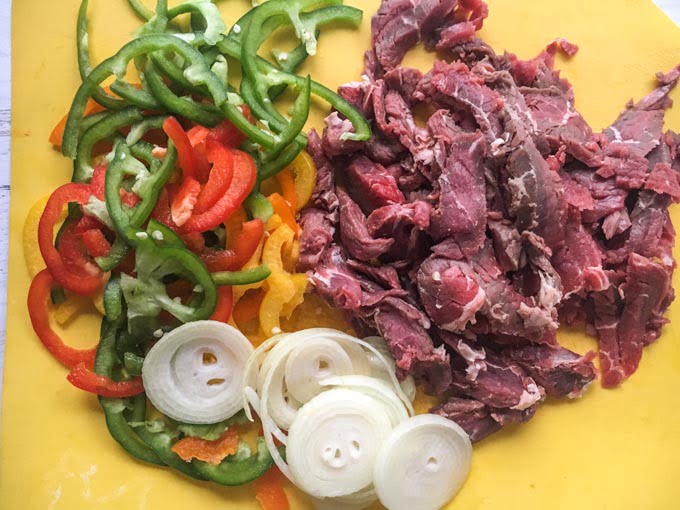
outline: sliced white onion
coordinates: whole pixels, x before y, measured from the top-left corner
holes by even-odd
[[[378,499],[373,484],[359,491],[349,495],[332,498],[318,499],[320,498],[311,498],[316,510],[362,510],[372,505]]]
[[[277,344],[284,335],[282,334],[270,338],[257,347],[248,359],[244,368],[243,383],[244,390],[249,387],[253,388],[256,387],[259,370],[259,365],[266,356],[268,351],[275,345]],[[254,421],[248,405],[248,397],[244,391],[242,396],[243,400],[243,406],[247,417],[250,421]]]
[[[166,334],[151,348],[144,361],[142,375],[146,394],[157,409],[175,420],[195,424],[207,424],[219,422],[232,416],[243,407],[242,396],[243,367],[253,351],[252,345],[241,332],[229,325],[215,321],[197,321],[185,324]]]
[[[455,423],[438,415],[426,414],[413,417],[403,422],[395,428],[387,440],[382,444],[374,466],[374,474],[373,479],[376,491],[382,504],[390,510],[436,510],[443,506],[456,495],[467,477],[470,468],[472,449],[468,435]]]
[[[314,338],[298,345],[292,349],[287,359],[285,369],[285,384],[290,396],[300,402],[306,402],[322,391],[321,381],[335,375],[348,375],[354,373],[352,360],[341,344],[325,338]]]
[[[327,377],[336,375],[359,374],[369,374],[371,369],[365,342],[339,331],[326,328],[313,328],[279,336],[257,349],[245,367],[244,385],[252,385],[256,381],[257,391],[261,398],[267,393],[268,412],[275,424],[282,429],[288,429],[292,423],[300,406],[316,395],[321,391],[320,381]],[[385,368],[386,373],[389,368],[389,361],[378,353],[371,353]],[[408,399],[399,388],[400,398]]]
[[[294,483],[304,491],[317,498],[325,498],[349,495],[369,486],[372,481],[374,464],[378,450],[393,429],[390,419],[385,415],[383,406],[377,403],[376,399],[361,391],[344,388],[334,388],[319,394],[301,408],[288,433],[287,459]]]
[[[409,415],[403,403],[396,395],[390,384],[382,380],[376,379],[372,377],[359,375],[352,375],[348,376],[339,376],[331,377],[321,382],[321,386],[326,386],[343,387],[357,390],[365,393],[373,397],[383,406],[385,415],[390,419],[393,427],[405,420],[408,419]]]

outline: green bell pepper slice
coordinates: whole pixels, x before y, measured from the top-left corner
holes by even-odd
[[[130,426],[124,414],[128,408],[128,403],[123,399],[114,399],[99,397],[99,401],[104,413],[107,427],[112,437],[132,456],[142,461],[160,465],[165,465],[150,447],[144,443]],[[125,322],[122,316],[113,323],[105,318],[102,321],[100,342],[97,351],[94,367],[95,373],[109,377],[113,376],[113,370],[117,362],[116,349],[116,337]],[[137,418],[144,415],[145,397],[141,395],[131,400],[133,407],[132,413]]]
[[[263,475],[273,464],[273,459],[267,448],[263,439],[258,437],[257,444],[257,452],[249,457],[249,449],[244,448],[241,455],[237,454],[224,460],[218,465],[214,465],[201,461],[193,460],[192,464],[195,468],[197,472],[204,476],[211,481],[226,486],[233,486],[242,485],[252,481]]]

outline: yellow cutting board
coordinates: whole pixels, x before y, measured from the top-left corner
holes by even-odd
[[[258,509],[250,488],[230,489],[191,481],[175,473],[133,461],[109,436],[95,398],[71,387],[65,378],[67,372],[46,352],[32,333],[25,306],[29,278],[23,261],[21,230],[27,212],[33,202],[70,178],[71,164],[46,143],[50,130],[67,109],[78,82],[74,43],[77,0],[18,0],[13,3],[13,68],[12,183],[7,335],[0,449],[0,508],[4,510],[117,510]],[[530,423],[505,430],[475,446],[473,466],[468,481],[450,508],[465,510],[541,510],[545,509],[618,510],[680,508],[680,303],[676,302],[668,315],[671,320],[659,341],[645,351],[640,370],[619,389],[604,391],[595,383],[581,401],[545,403]],[[566,1],[522,0],[494,0],[482,35],[497,51],[510,50],[528,59],[555,37],[565,37],[582,47],[575,59],[557,62],[575,86],[578,107],[597,130],[612,121],[630,97],[638,98],[652,87],[654,73],[680,64],[680,30],[648,0],[574,0]],[[361,32],[342,29],[324,33],[315,62],[308,67],[317,79],[333,87],[360,76],[363,52],[369,45],[369,18],[380,3],[376,0],[348,0],[366,12]],[[90,0],[94,59],[100,61],[126,42],[137,23],[123,0]],[[91,315],[73,323],[67,336],[77,345],[91,345],[97,341],[97,320]],[[219,2],[227,20],[232,22],[251,2],[247,0]],[[560,337],[581,352],[593,347],[593,342],[574,332]],[[291,509],[312,508],[306,498],[290,488]],[[680,130],[680,107],[668,114],[667,125]],[[428,58],[418,53],[419,65],[429,67]],[[676,226],[680,225],[677,208],[673,215]],[[313,119],[319,126],[321,111]]]

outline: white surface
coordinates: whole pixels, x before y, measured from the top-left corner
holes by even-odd
[[[1,387],[4,350],[6,311],[7,263],[7,246],[9,221],[10,161],[10,128],[11,94],[10,78],[11,68],[10,60],[11,44],[11,0],[0,0],[0,387]],[[660,7],[680,26],[680,0],[652,0]]]
[[[11,72],[10,56],[11,48],[11,0],[0,0],[0,389],[2,385],[2,372],[4,357],[6,314],[6,303],[8,242],[10,186],[10,146],[11,84],[10,78]],[[0,391],[0,405],[2,395]]]

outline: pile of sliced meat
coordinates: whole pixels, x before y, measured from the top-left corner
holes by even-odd
[[[378,333],[387,340],[402,375],[411,374],[444,403],[434,411],[455,420],[477,441],[507,424],[529,420],[545,396],[578,397],[597,376],[592,353],[582,356],[558,345],[556,333],[559,323],[581,324],[598,338],[602,385],[615,387],[636,370],[644,348],[658,338],[666,319],[662,316],[674,297],[672,286],[674,230],[668,212],[669,204],[680,199],[680,135],[662,131],[664,112],[670,105],[668,94],[680,77],[680,67],[658,77],[658,89],[631,105],[603,133],[594,133],[574,107],[573,89],[552,67],[557,50],[573,55],[578,48],[559,39],[534,59],[526,62],[509,53],[499,55],[474,35],[489,11],[481,0],[385,0],[372,21],[373,47],[367,54],[364,80],[340,87],[342,96],[363,112],[372,125],[374,137],[366,143],[346,139],[352,125],[335,112],[327,118],[322,138],[310,132],[309,149],[318,167],[318,183],[311,207],[302,212],[301,269],[309,273],[314,290],[334,306],[347,311],[359,333]],[[427,74],[399,65],[406,52],[419,41],[438,51],[441,58]]]

